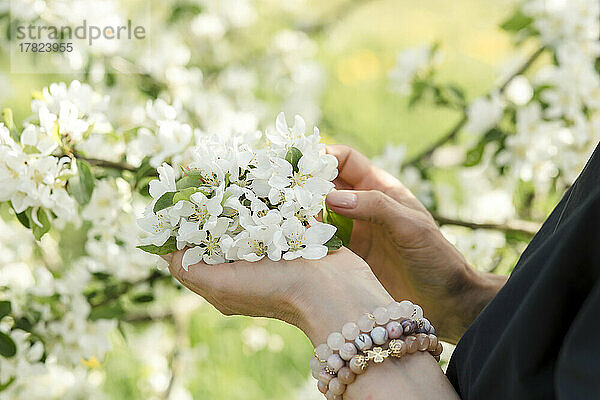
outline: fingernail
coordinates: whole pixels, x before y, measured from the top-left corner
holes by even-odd
[[[344,208],[352,209],[356,207],[358,202],[358,198],[356,194],[351,192],[343,191],[335,191],[327,194],[327,203],[332,206]]]

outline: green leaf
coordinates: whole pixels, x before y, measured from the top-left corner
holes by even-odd
[[[162,195],[162,196],[158,198],[153,208],[153,210],[155,213],[173,205],[173,200],[175,193],[176,192],[167,192]]]
[[[89,314],[89,319],[93,321],[100,319],[117,319],[121,317],[126,313],[119,301],[115,303],[112,303],[98,307],[92,308]]]
[[[303,156],[301,151],[297,148],[295,147],[291,147],[287,152],[285,156],[285,159],[292,165],[294,173],[299,171],[298,164],[301,157]]]
[[[333,251],[337,250],[343,246],[343,244],[342,240],[338,237],[334,235],[331,239],[324,244],[328,249],[329,251]]]
[[[517,11],[501,24],[500,27],[504,30],[510,32],[517,32],[524,28],[528,27],[533,22],[532,18],[524,14],[523,14],[521,10],[517,10]]]
[[[418,80],[413,81],[411,95],[408,103],[409,107],[413,107],[420,101],[421,101],[426,91],[426,90],[430,88],[430,83],[425,80],[418,79]]]
[[[173,252],[177,250],[175,237],[170,237],[162,246],[148,245],[140,245],[136,247],[148,253],[158,255],[165,255]]]
[[[156,175],[156,171],[150,164],[150,157],[145,157],[142,161],[139,168],[138,167],[134,174],[135,187],[138,188],[141,180],[146,177]]]
[[[182,167],[181,168],[181,169],[184,175],[182,176],[187,177],[189,177],[201,180],[203,180],[203,174],[201,170],[197,169],[186,169]]]
[[[13,357],[16,353],[16,345],[12,339],[6,334],[2,332],[0,332],[0,355],[1,355],[7,358]]]
[[[333,225],[337,228],[336,235],[338,238],[342,240],[343,245],[349,246],[353,228],[353,220],[347,217],[336,213],[330,210],[326,203],[323,209],[323,222],[329,224]]]
[[[15,210],[15,214],[19,222],[24,226],[29,229],[30,229],[29,218],[27,214],[27,210],[20,213],[17,213]]]
[[[11,302],[7,300],[2,300],[4,301],[0,301],[0,319],[1,319],[5,316],[11,313],[12,309],[11,304]]]
[[[194,187],[189,187],[178,192],[174,195],[172,200],[172,204],[176,204],[180,201],[184,200],[186,201],[190,201],[191,196],[199,190]]]
[[[0,383],[0,392],[4,391],[5,390],[14,382],[16,378],[13,375],[8,381],[4,383]]]
[[[6,108],[2,110],[2,118],[7,129],[9,130],[11,138],[16,141],[19,141],[19,134],[17,131],[16,126],[14,122],[14,119],[12,109],[8,108]]]
[[[147,293],[143,294],[140,294],[133,297],[132,301],[136,303],[143,303],[152,302],[154,299],[154,295],[151,293]]]
[[[39,208],[37,211],[37,217],[38,221],[41,225],[41,226],[37,224],[34,220],[33,216],[30,214],[33,212],[30,208],[27,213],[29,219],[29,224],[32,231],[34,235],[35,239],[39,241],[43,235],[47,233],[50,230],[51,224],[48,218],[47,214],[43,209]]]
[[[189,176],[185,176],[176,182],[176,186],[177,190],[180,190],[185,189],[191,187],[197,187],[202,186],[203,183],[201,179],[196,177]]]
[[[482,159],[484,153],[485,147],[485,142],[479,142],[474,148],[470,149],[467,153],[464,161],[463,166],[467,167],[471,167],[476,165],[480,163]]]
[[[2,116],[5,126],[10,130],[15,129],[13,114],[12,110],[9,108],[5,108],[2,112]]]
[[[95,183],[94,177],[91,171],[90,165],[84,160],[77,159],[76,163],[78,168],[79,175],[69,179],[68,186],[68,191],[77,201],[81,205],[85,205],[90,201],[93,191]]]

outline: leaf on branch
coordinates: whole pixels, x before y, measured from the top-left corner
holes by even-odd
[[[184,175],[184,177],[190,177],[196,179],[203,180],[203,178],[202,171],[197,169],[186,169],[182,167],[181,169]]]
[[[143,303],[152,302],[154,299],[154,295],[151,293],[145,293],[143,294],[139,294],[133,297],[132,300],[133,302],[138,303]]]
[[[8,381],[4,383],[0,383],[0,392],[4,391],[5,390],[14,382],[16,378],[13,375]]]
[[[524,14],[523,14],[521,10],[517,10],[517,11],[501,24],[500,27],[504,30],[510,32],[517,32],[527,27],[532,24],[533,20],[532,18]]]
[[[343,244],[342,240],[338,237],[334,235],[331,239],[324,244],[328,249],[329,251],[333,251],[337,250],[343,246]]]
[[[173,200],[176,193],[174,192],[167,192],[162,195],[162,196],[158,198],[153,208],[154,213],[155,213],[173,205]]]
[[[4,108],[2,112],[2,117],[5,125],[8,130],[9,130],[11,138],[16,141],[19,141],[19,134],[17,131],[16,126],[14,122],[14,119],[12,109],[8,108]]]
[[[303,156],[301,151],[297,148],[295,147],[291,147],[287,152],[285,156],[285,160],[289,162],[292,165],[294,173],[299,171],[298,164],[301,157]]]
[[[201,179],[196,177],[189,176],[185,176],[176,182],[176,186],[177,190],[181,190],[192,187],[197,187],[202,186],[203,183]]]
[[[169,254],[177,250],[176,241],[175,237],[170,237],[162,246],[148,245],[140,245],[136,247],[140,249],[151,254],[160,255],[164,255]]]
[[[125,314],[125,311],[120,303],[121,302],[116,302],[91,309],[88,317],[91,321],[95,321],[99,319],[117,319],[121,317]]]
[[[463,162],[463,166],[470,167],[476,165],[480,163],[484,153],[485,153],[485,149],[490,142],[501,141],[505,135],[505,133],[496,127],[491,129],[487,132],[481,138],[475,147],[471,149],[467,152],[465,161]]]
[[[172,204],[175,204],[182,200],[189,201],[190,201],[191,195],[192,195],[198,191],[195,187],[189,187],[178,192],[173,196],[172,200]]]
[[[39,208],[37,211],[37,224],[32,214],[33,210],[28,208],[27,214],[29,221],[29,225],[31,229],[36,240],[40,240],[42,236],[50,230],[51,224],[48,218],[47,214],[43,209]]]
[[[16,353],[16,345],[10,336],[9,336],[3,332],[0,332],[0,355],[1,355],[7,358],[13,357]]]
[[[89,163],[81,159],[77,159],[76,164],[79,172],[78,176],[72,177],[68,183],[68,191],[77,201],[81,205],[87,204],[90,200],[94,189],[95,181]]]
[[[141,180],[146,177],[155,175],[156,171],[150,164],[150,157],[145,157],[139,167],[134,174],[135,186],[137,189]]]
[[[4,301],[0,301],[0,319],[1,319],[5,316],[11,313],[12,309],[11,302],[7,300],[2,300]]]
[[[24,211],[20,213],[17,213],[15,210],[15,214],[19,222],[25,227],[29,229],[30,229],[29,218],[27,214],[27,211]]]
[[[330,210],[326,203],[323,209],[323,222],[329,224],[334,225],[337,229],[335,236],[342,240],[343,245],[349,246],[353,228],[353,220],[347,217],[336,213]]]

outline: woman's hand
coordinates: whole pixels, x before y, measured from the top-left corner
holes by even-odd
[[[164,257],[170,264],[170,271],[180,282],[203,297],[226,315],[239,314],[255,316],[274,317],[295,325],[304,331],[315,346],[325,343],[330,332],[339,331],[346,322],[355,321],[363,314],[381,306],[385,306],[394,301],[373,274],[367,264],[359,257],[345,247],[319,260],[297,260],[273,262],[267,259],[253,263],[242,261],[218,265],[194,264],[186,272],[181,266],[183,250]],[[399,360],[390,359],[381,365],[371,367],[368,372],[357,377],[356,382],[349,386],[343,397],[348,400],[369,399],[374,400],[396,398],[399,392],[405,399],[458,399],[456,393],[437,363],[429,354],[422,353],[403,357]]]
[[[339,175],[335,182],[337,191],[328,194],[327,203],[331,210],[356,220],[351,240],[351,248],[366,261],[391,295],[397,299],[408,298],[423,307],[426,316],[432,321],[439,335],[447,340],[456,342],[475,317],[505,282],[505,278],[479,273],[470,267],[460,253],[444,238],[430,213],[402,183],[386,172],[374,166],[366,157],[350,147],[342,145],[327,146],[327,151],[339,160]]]
[[[357,320],[363,313],[372,311],[379,306],[385,306],[394,301],[370,270],[369,266],[359,257],[344,247],[319,260],[298,260],[273,262],[267,259],[254,263],[242,261],[216,265],[209,265],[201,263],[190,266],[187,272],[180,266],[184,249],[164,257],[169,263],[171,274],[184,285],[204,298],[224,314],[229,315],[238,314],[276,318],[297,326],[306,333],[315,346],[326,341],[327,335],[334,331],[340,330],[345,322]]]

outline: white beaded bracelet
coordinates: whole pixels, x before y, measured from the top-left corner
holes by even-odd
[[[394,302],[386,307],[379,307],[372,312],[362,315],[356,323],[348,322],[342,328],[341,332],[333,332],[328,336],[326,344],[321,344],[315,348],[315,354],[310,361],[310,366],[313,377],[318,381],[317,387],[328,399],[341,400],[347,385],[353,382],[357,374],[364,373],[368,366],[368,362],[372,360],[377,363],[383,362],[388,357],[399,357],[419,351],[428,351],[438,360],[443,347],[435,335],[435,330],[428,320],[424,318],[422,308],[407,300],[400,302]],[[379,347],[387,344],[387,348]]]

